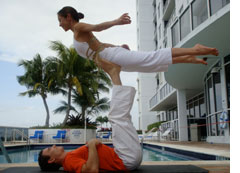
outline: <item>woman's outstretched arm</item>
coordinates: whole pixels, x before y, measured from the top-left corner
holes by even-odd
[[[131,20],[128,14],[129,13],[124,13],[123,15],[118,18],[118,19],[106,22],[105,22],[98,24],[93,25],[93,24],[82,23],[82,22],[75,25],[74,29],[80,32],[99,32],[110,28],[116,25],[120,25],[129,24],[131,23]]]

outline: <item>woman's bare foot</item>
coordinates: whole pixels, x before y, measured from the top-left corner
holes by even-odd
[[[207,65],[209,63],[206,62],[207,58],[206,57],[202,59],[196,57],[196,56],[188,55],[190,56],[186,56],[186,63],[201,64]]]
[[[197,44],[192,48],[197,52],[196,55],[213,55],[218,56],[219,53],[217,49],[216,48],[212,48],[199,44]]]
[[[173,57],[172,62],[173,64],[184,63],[200,64],[202,64],[207,65],[207,61],[206,63],[207,58],[205,57],[202,59],[195,57],[197,56],[191,55],[187,55],[185,56]]]

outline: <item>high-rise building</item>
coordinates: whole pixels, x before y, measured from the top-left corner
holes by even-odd
[[[139,73],[138,80],[138,94],[140,121],[140,128],[144,130],[150,124],[159,121],[164,121],[161,125],[161,139],[183,141],[199,141],[206,140],[207,142],[222,143],[230,143],[230,43],[230,0],[137,0],[137,20],[138,50],[143,51],[151,51],[167,47],[192,47],[199,43],[211,47],[216,47],[219,51],[219,56],[207,56],[207,61],[208,65],[184,64],[178,64],[170,65],[167,72],[151,73]]]

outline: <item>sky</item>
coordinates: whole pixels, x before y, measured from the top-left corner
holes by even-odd
[[[39,96],[31,98],[19,96],[19,93],[26,91],[26,88],[18,83],[16,77],[24,74],[23,68],[17,65],[21,59],[30,60],[38,53],[44,58],[57,55],[53,51],[49,49],[50,41],[58,40],[68,47],[72,46],[73,36],[71,31],[65,32],[59,25],[57,18],[57,13],[63,6],[72,6],[78,11],[84,13],[85,17],[82,21],[88,23],[95,24],[116,19],[124,13],[129,13],[133,22],[130,25],[116,26],[102,32],[94,33],[99,40],[103,42],[119,45],[124,43],[129,45],[132,50],[137,50],[136,17],[136,0],[100,0],[74,0],[53,0],[49,1],[45,0],[1,0],[0,3],[0,87],[0,126],[6,126],[29,127],[39,125],[44,125],[46,116],[46,112],[41,97]],[[68,100],[60,95],[54,96],[48,95],[47,101],[50,111],[50,125],[61,123],[64,118],[65,114],[53,114],[53,110],[60,106],[60,100]],[[122,83],[137,88],[137,73],[131,73],[121,72]],[[137,95],[131,112],[134,126],[138,129],[138,112]],[[111,93],[102,96],[111,97]],[[102,114],[103,116],[107,115],[107,112]]]

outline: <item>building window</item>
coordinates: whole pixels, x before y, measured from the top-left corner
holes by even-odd
[[[160,2],[158,5],[158,18],[160,18]]]
[[[215,14],[215,13],[226,5],[230,3],[230,0],[210,0],[210,7],[211,15]]]
[[[227,107],[230,108],[230,56],[228,56],[224,58],[225,68],[225,78],[226,84],[227,98]]]
[[[221,111],[222,109],[222,100],[221,87],[220,72],[216,73],[214,73],[213,76],[214,88],[216,107],[216,112]]]
[[[180,34],[181,40],[187,35],[189,34],[191,30],[190,21],[190,12],[189,7],[183,14],[180,18]]]
[[[212,78],[210,78],[210,80],[209,78],[207,82],[208,90],[208,96],[207,94],[208,98],[208,102],[209,106],[208,105],[209,111],[208,109],[209,113],[210,114],[215,112],[214,106],[215,108],[214,104],[215,106],[214,101],[214,95],[212,82]]]
[[[194,107],[193,103],[190,103],[189,106],[189,118],[191,118],[195,116],[194,111]]]
[[[210,130],[211,133],[209,134],[212,136],[216,136],[217,134],[216,121],[216,115],[212,115],[211,117],[210,115],[210,123],[211,121],[210,125],[211,123],[210,128],[211,132]]]
[[[159,25],[158,33],[159,33],[158,39],[160,40],[161,38],[161,25]]]
[[[198,118],[199,118],[200,115],[198,114],[200,114],[199,109],[199,105],[198,100],[194,102],[194,109],[195,117]]]
[[[200,117],[206,117],[206,108],[204,102],[204,98],[202,98],[199,100],[200,110]]]
[[[206,20],[208,16],[207,4],[207,0],[195,0],[192,4],[192,19],[193,29],[195,28]]]
[[[219,124],[221,115],[223,110],[222,99],[222,88],[224,83],[221,80],[221,72],[220,74],[221,68],[221,64],[219,61],[211,70],[207,75],[206,79],[205,80],[205,87],[207,102],[208,111],[206,112],[208,113],[207,118],[207,123],[209,123],[209,126],[207,126],[209,136],[221,136],[225,135],[225,133],[223,129],[222,130]],[[226,68],[229,63],[228,63],[226,64],[225,65],[225,76],[227,79],[226,72]],[[228,87],[227,80],[226,81],[226,88]],[[230,113],[230,111],[228,111],[228,116]],[[230,82],[229,80],[229,84],[230,86]]]
[[[172,34],[172,47],[176,46],[179,41],[180,41],[179,38],[179,25],[178,20],[173,26],[171,30]]]
[[[205,105],[204,100],[204,95],[203,93],[199,95],[198,95],[191,99],[187,101],[187,108],[188,118],[201,118],[206,117]]]

